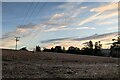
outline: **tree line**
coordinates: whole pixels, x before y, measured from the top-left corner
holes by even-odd
[[[52,52],[65,53],[77,54],[90,55],[102,55],[100,54],[99,54],[102,48],[102,43],[101,45],[100,41],[95,43],[95,45],[92,44],[94,43],[90,40],[87,45],[88,46],[83,47],[80,51],[80,48],[72,46],[70,46],[66,51],[65,47],[57,46],[56,45],[54,49],[53,47],[50,49],[44,48],[43,52]],[[93,49],[93,47],[94,47],[94,48]]]
[[[42,51],[40,46],[36,46],[36,48],[32,51],[37,52],[42,52],[40,51],[45,52],[50,52],[65,53],[76,54],[87,55],[100,56],[104,56],[104,53],[102,51],[102,45],[100,41],[95,42],[95,44],[92,44],[94,43],[90,40],[91,41],[87,42],[87,45],[82,48],[81,49],[77,47],[71,46],[66,50],[65,47],[59,46],[55,46],[53,49],[53,47],[49,49],[48,48],[44,48]],[[120,57],[120,37],[116,38],[118,39],[112,39],[112,41],[114,41],[111,46],[110,50],[110,54],[109,52],[110,56],[115,57]],[[25,48],[27,47],[24,47],[19,50],[22,50],[29,51]]]

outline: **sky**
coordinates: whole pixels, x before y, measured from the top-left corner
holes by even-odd
[[[2,36],[0,39],[2,39],[2,43],[0,43],[0,48],[10,48],[14,49],[15,47],[15,36],[16,36],[20,37],[20,41],[18,43],[18,48],[25,47],[25,46],[30,50],[32,50],[37,45],[41,46],[43,49],[43,47],[50,48],[56,46],[63,46],[67,48],[70,46],[75,46],[81,48],[85,45],[83,44],[91,40],[94,42],[99,41],[103,44],[103,48],[108,48],[110,47],[109,43],[111,43],[111,39],[116,37],[117,36],[118,28],[118,3],[112,2],[3,2],[2,5]]]

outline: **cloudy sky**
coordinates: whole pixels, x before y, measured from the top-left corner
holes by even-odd
[[[84,45],[87,41],[92,40],[93,42],[98,41],[100,40],[103,45],[103,48],[109,48],[110,45],[107,44],[111,43],[111,39],[117,36],[118,26],[118,3],[104,2],[36,2],[3,2],[2,7],[2,35],[1,40],[2,38],[2,42],[0,45],[1,48],[15,48],[15,36],[17,36],[21,37],[19,42],[18,43],[18,47],[20,48],[25,46],[29,49],[33,49],[36,45],[40,45],[41,47],[45,47],[49,48],[53,46],[53,47],[58,45],[60,46],[64,46],[67,48],[70,46],[75,46],[80,48],[84,46]]]

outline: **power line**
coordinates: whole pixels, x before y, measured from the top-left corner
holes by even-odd
[[[23,25],[25,23],[28,16],[31,8],[32,8],[33,4],[33,1],[30,5],[30,7],[28,7],[28,10],[25,17],[24,16]]]
[[[34,9],[32,9],[32,11],[30,15],[29,16],[29,21],[31,21],[32,15],[33,15],[37,8],[39,3],[36,3],[34,7]]]
[[[44,8],[47,3],[48,2],[44,2],[44,3],[40,8],[37,15],[38,17],[40,13],[42,8]]]
[[[30,17],[29,22],[32,16],[38,8],[38,11],[36,15],[37,16],[39,16],[39,14],[42,8],[43,9],[45,7],[46,3],[46,1],[39,9],[38,5],[39,7],[39,3],[37,3],[32,11],[32,12],[29,17]]]
[[[27,12],[26,15],[26,16],[23,21],[23,24],[28,21],[31,21],[31,18],[35,11],[38,9],[38,13],[35,15],[38,16],[42,8],[44,8],[45,4],[46,6],[46,1],[39,9],[38,5],[39,7],[39,2],[34,5],[33,1],[30,5],[30,7],[29,7]],[[38,7],[38,8],[37,9],[37,7]],[[32,10],[31,11],[31,9],[32,9]]]

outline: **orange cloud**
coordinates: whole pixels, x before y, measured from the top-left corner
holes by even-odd
[[[115,9],[118,9],[118,3],[110,3],[110,4],[98,7],[99,8],[94,8],[89,11],[93,12],[102,12]]]

